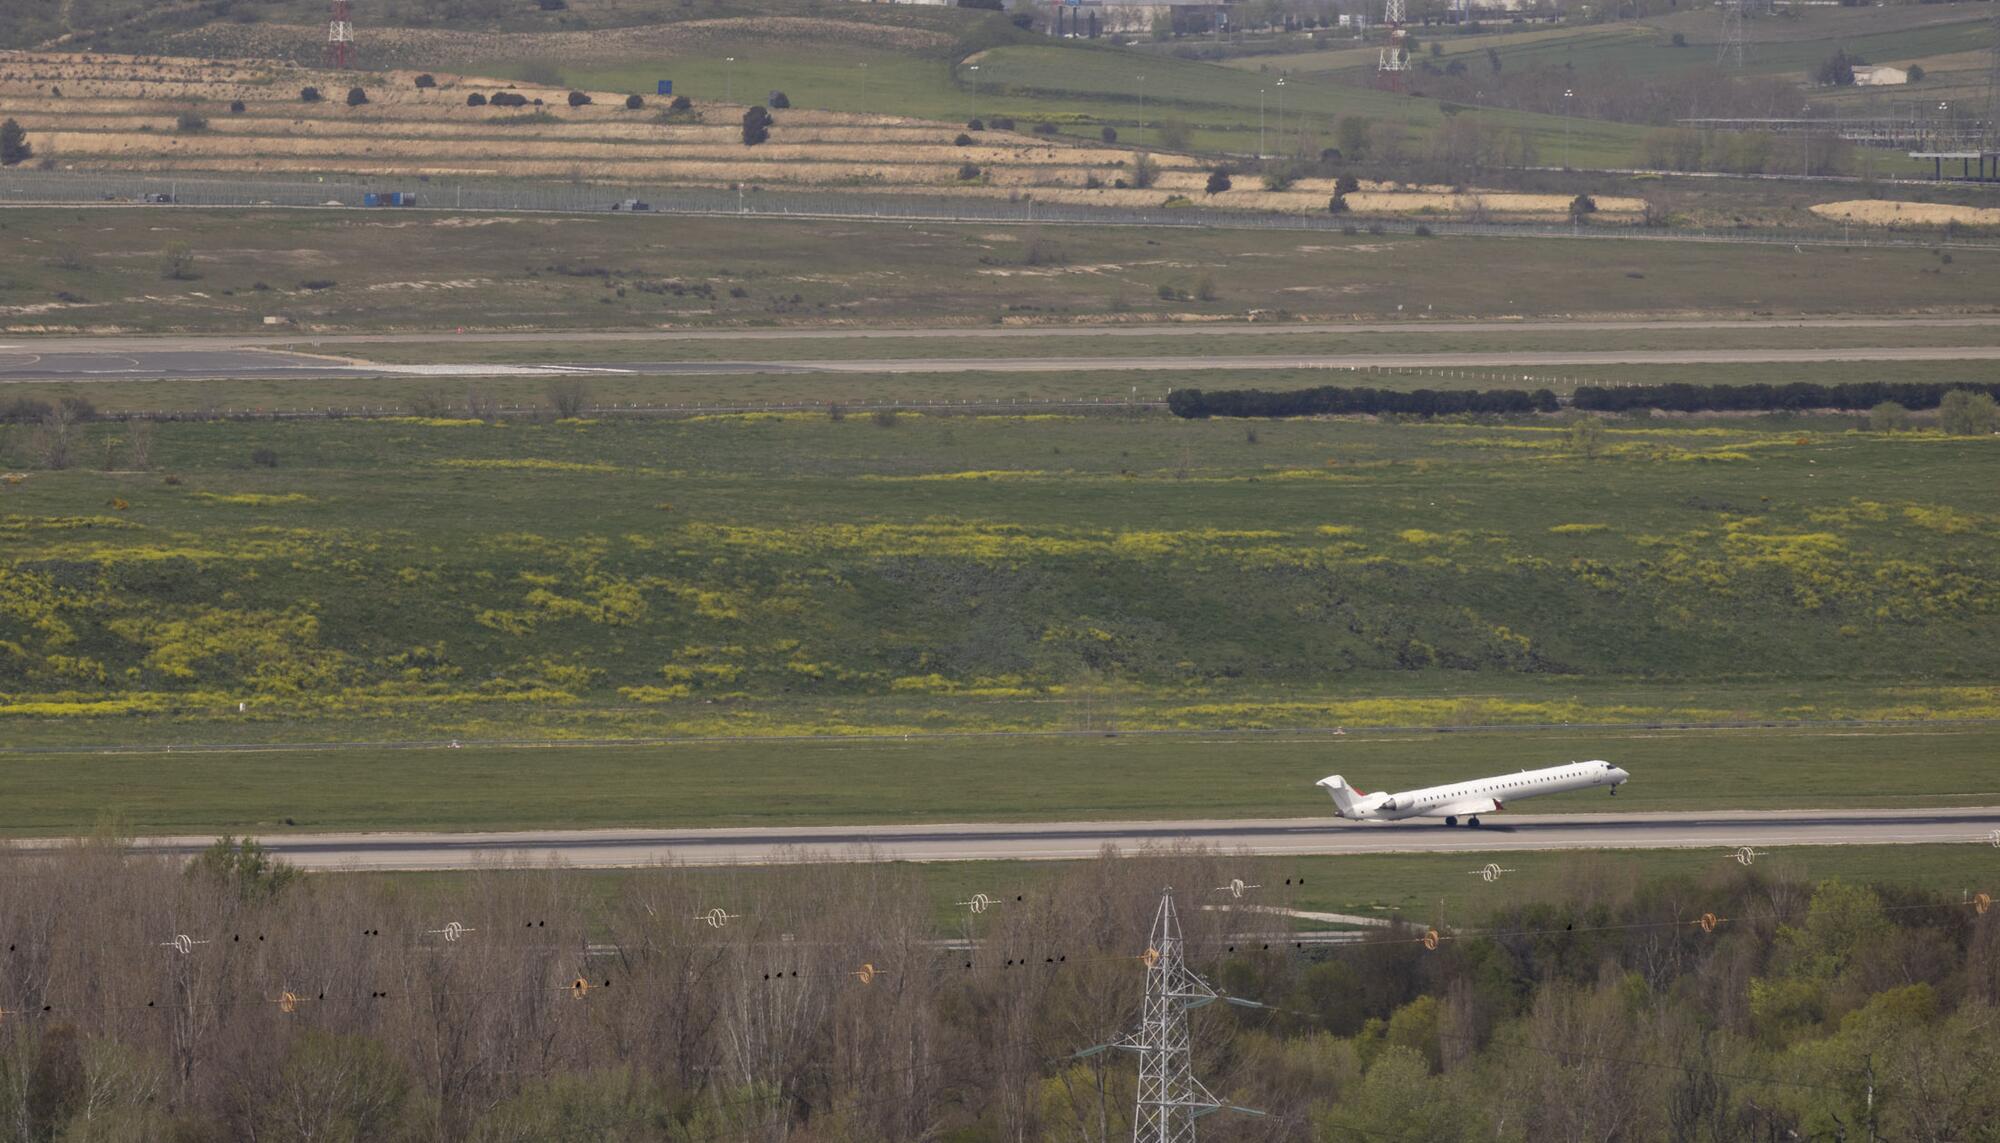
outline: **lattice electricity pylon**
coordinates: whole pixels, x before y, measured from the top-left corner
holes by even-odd
[[[326,63],[328,67],[340,70],[352,68],[354,35],[350,0],[331,0],[331,14],[326,51]]]
[[[1215,1000],[1217,994],[1185,965],[1181,928],[1170,888],[1163,891],[1146,954],[1146,983],[1140,1030],[1123,1045],[1139,1052],[1139,1072],[1133,1135],[1135,1143],[1191,1143],[1196,1137],[1196,1119],[1223,1106],[1193,1075],[1186,1012]]]
[[[1719,40],[1717,61],[1720,66],[1737,70],[1742,70],[1744,59],[1745,22],[1745,7],[1749,0],[1717,0],[1722,17],[1722,28]]]
[[[1406,48],[1407,36],[1404,23],[1406,17],[1405,0],[1385,0],[1384,22],[1390,27],[1388,46],[1381,49],[1378,58],[1378,81],[1400,91],[1403,74],[1410,70],[1411,64]]]

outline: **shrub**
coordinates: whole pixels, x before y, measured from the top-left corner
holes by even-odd
[[[1196,283],[1195,296],[1199,300],[1205,302],[1214,302],[1218,296],[1217,290],[1212,278],[1205,276]]]
[[[1913,64],[1907,68],[1907,76],[1908,82],[1913,83],[1922,81],[1927,73],[1921,65]]]
[[[0,124],[0,165],[15,165],[31,157],[33,152],[25,132],[16,121],[10,118]]]
[[[1052,136],[1058,133],[1058,129],[1055,124],[1047,122],[1043,122],[1035,125],[1032,130],[1034,134],[1046,136]]]
[[[624,105],[627,110],[638,110],[644,107],[644,101],[642,97],[635,93],[627,96]]]
[[[1688,44],[1684,33],[1676,32],[1671,35],[1671,46],[1678,48],[1685,48]]]
[[[766,103],[770,109],[788,109],[791,105],[788,97],[783,91],[774,90],[769,93]]]
[[[419,89],[424,89],[435,88],[437,84],[434,76],[428,73],[424,73],[415,77],[414,86]]]
[[[1162,144],[1172,150],[1183,150],[1188,147],[1191,137],[1191,128],[1185,119],[1171,118],[1160,123],[1157,133]]]
[[[567,105],[573,108],[589,105],[593,102],[591,97],[584,92],[571,90],[567,96]]]
[[[259,448],[252,451],[251,459],[254,465],[263,467],[274,468],[278,466],[278,454],[271,448]]]
[[[899,418],[895,409],[879,409],[872,416],[872,421],[877,427],[886,428],[894,428],[898,424]]]
[[[962,181],[969,181],[981,178],[982,170],[977,164],[965,163],[958,169],[958,178]]]
[[[161,256],[160,269],[161,278],[169,280],[191,280],[198,276],[194,268],[194,253],[192,248],[187,242],[172,242],[164,249]]]
[[[1976,392],[1965,389],[1955,389],[1943,395],[1939,405],[1940,425],[1950,435],[1982,435],[1994,433],[2000,426],[2000,408],[1991,392]]]
[[[299,282],[299,289],[316,292],[334,288],[336,281],[331,279],[310,279]]]
[[[466,105],[470,107],[478,107],[487,105],[488,101],[487,97],[483,94],[478,92],[472,92],[466,98]]]
[[[528,98],[516,92],[502,91],[493,94],[488,101],[492,106],[501,107],[524,107],[528,105]]]
[[[588,407],[589,392],[586,384],[581,379],[565,378],[550,383],[547,392],[551,408],[560,419],[578,418]]]
[[[306,103],[315,103],[320,102],[323,98],[319,90],[316,87],[308,86],[303,88],[300,93],[300,101]]]
[[[196,133],[207,130],[209,124],[208,120],[193,110],[185,110],[176,115],[175,128],[178,133]]]
[[[369,99],[364,89],[358,86],[350,88],[346,96],[346,103],[349,108],[368,104]]]
[[[1159,170],[1158,165],[1149,154],[1140,153],[1133,161],[1130,177],[1130,185],[1136,189],[1146,189],[1151,187],[1157,179]]]
[[[1100,137],[1103,143],[1108,144],[1115,144],[1118,140],[1118,133],[1114,127],[1107,125],[1102,128],[1100,132]]]
[[[1288,168],[1277,168],[1263,172],[1261,179],[1264,189],[1270,191],[1281,191],[1288,190],[1295,183],[1295,173]]]
[[[1329,213],[1337,214],[1348,212],[1350,208],[1343,194],[1337,193],[1329,199],[1328,208]]]
[[[989,120],[991,128],[995,130],[1010,131],[1014,130],[1016,125],[1014,120],[1010,117],[996,117]]]
[[[1889,433],[1908,429],[1912,420],[1907,409],[1893,401],[1883,401],[1869,410],[1869,426],[1872,431],[1883,433]]]
[[[975,141],[969,134],[961,133],[954,138],[954,145],[963,147],[972,145]]]
[[[232,114],[243,114],[247,110],[245,102],[241,100],[235,100],[230,103],[228,111]]]
[[[1419,223],[1414,229],[1413,234],[1418,237],[1431,237],[1433,233],[1430,227],[1426,224]]]
[[[769,127],[774,122],[768,111],[761,106],[752,106],[746,110],[743,116],[741,130],[742,143],[746,146],[754,146],[767,140],[769,136]]]
[[[669,103],[669,110],[673,112],[685,112],[692,110],[692,101],[687,95],[678,95]]]
[[[1359,188],[1358,178],[1351,174],[1341,174],[1336,180],[1334,189],[1337,195],[1344,195],[1357,192]]]
[[[1205,194],[1213,195],[1229,191],[1232,187],[1231,175],[1227,167],[1216,167],[1210,174],[1205,185]]]
[[[981,119],[975,117],[967,122],[966,127],[967,131],[982,132],[985,130],[985,125]]]
[[[1588,215],[1596,212],[1598,208],[1593,198],[1587,194],[1579,194],[1571,202],[1569,206],[1569,212],[1573,219],[1579,220]]]

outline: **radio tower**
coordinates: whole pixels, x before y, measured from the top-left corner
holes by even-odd
[[[1186,1011],[1217,999],[1213,990],[1185,966],[1182,933],[1170,890],[1164,890],[1153,925],[1147,960],[1146,983],[1141,1028],[1124,1046],[1139,1051],[1139,1072],[1134,1124],[1134,1143],[1194,1143],[1196,1118],[1223,1106],[1192,1074]],[[1400,8],[1400,0],[1390,2]]]
[[[350,0],[331,0],[331,16],[325,56],[327,66],[337,70],[346,70],[352,67],[354,34],[350,8]]]
[[[1391,90],[1401,91],[1404,74],[1411,68],[1406,45],[1407,33],[1404,27],[1405,15],[1405,0],[1386,0],[1384,20],[1390,27],[1389,45],[1381,50],[1378,61],[1378,82]]]
[[[1718,65],[1740,71],[1744,61],[1745,19],[1745,6],[1748,0],[1718,0],[1722,16],[1722,28],[1717,57]]]

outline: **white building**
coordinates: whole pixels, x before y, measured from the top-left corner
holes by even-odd
[[[1887,86],[1908,84],[1909,80],[1908,70],[1889,66],[1863,65],[1853,67],[1853,81],[1856,86]]]

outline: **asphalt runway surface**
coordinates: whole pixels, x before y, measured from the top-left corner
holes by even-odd
[[[1068,373],[1114,371],[1188,372],[1322,369],[1326,370],[1779,363],[1838,361],[2000,361],[2000,346],[1920,346],[1823,349],[1775,348],[1603,351],[1460,352],[1306,355],[1153,355],[1112,357],[928,358],[768,361],[682,361],[595,363],[381,363],[255,348],[82,350],[39,351],[0,342],[0,382],[81,382],[152,379],[255,380],[294,378],[350,379],[520,376],[610,375],[631,376],[798,374]]]
[[[690,865],[753,865],[804,859],[855,861],[1053,860],[1091,858],[1108,844],[1129,852],[1149,846],[1196,844],[1255,855],[1318,855],[1607,849],[1718,848],[1838,845],[1959,844],[1991,848],[2000,826],[2000,807],[1971,808],[1486,815],[1480,828],[1448,827],[1430,819],[1393,823],[1348,823],[1331,817],[1150,822],[1091,822],[576,830],[458,833],[264,834],[258,839],[284,860],[314,870],[446,870],[556,863],[582,868],[614,868],[666,863]],[[213,836],[141,838],[140,848],[173,855],[190,855],[213,844]],[[68,843],[52,839],[28,839],[10,843],[14,853],[52,850]]]

